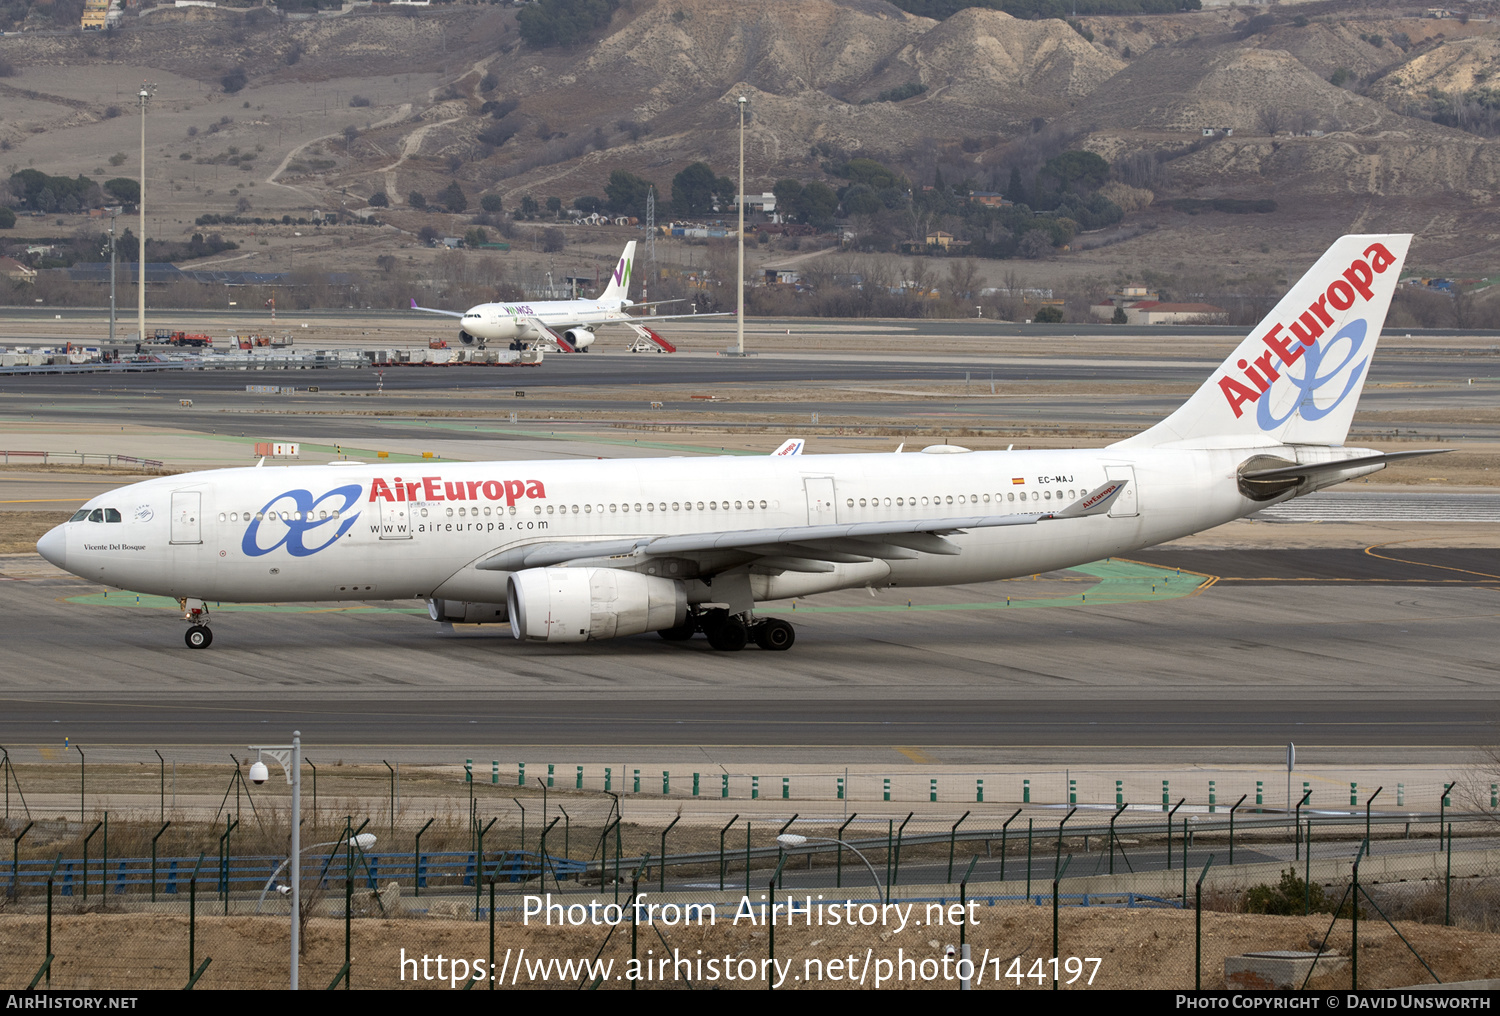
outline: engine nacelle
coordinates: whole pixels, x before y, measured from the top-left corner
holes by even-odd
[[[574,349],[581,352],[587,349],[595,340],[595,332],[583,327],[575,327],[564,332],[563,336]]]
[[[461,329],[458,337],[461,343],[466,346],[473,345],[477,342],[482,344],[482,340],[478,339],[473,335]]]
[[[428,614],[434,622],[458,624],[504,623],[508,618],[507,604],[480,603],[443,599],[428,599]]]
[[[676,627],[685,622],[688,606],[684,585],[672,580],[612,568],[532,568],[512,574],[508,581],[508,609],[514,638],[552,642],[580,642],[626,636]]]

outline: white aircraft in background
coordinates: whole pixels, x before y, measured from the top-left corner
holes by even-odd
[[[596,299],[515,303],[484,303],[461,312],[420,307],[413,298],[410,309],[462,319],[458,340],[465,345],[495,341],[510,342],[513,348],[539,347],[564,352],[586,352],[595,340],[594,329],[602,325],[624,325],[664,352],[676,352],[673,345],[644,323],[645,319],[626,313],[626,308],[652,306],[676,301],[656,301],[650,304],[636,304],[628,299],[636,241],[629,241],[606,287]],[[721,315],[655,315],[648,320],[657,321]]]
[[[1403,234],[1339,238],[1182,408],[1139,435],[1101,449],[979,452],[939,445],[917,453],[804,455],[794,439],[769,456],[377,465],[357,463],[215,470],[151,479],[97,497],[37,543],[42,557],[74,574],[113,587],[177,598],[189,623],[185,642],[196,649],[211,643],[207,602],[426,600],[432,620],[448,623],[509,623],[514,638],[565,643],[657,632],[670,641],[703,632],[716,650],[790,648],[795,630],[783,619],[756,615],[756,603],[836,590],[983,582],[1066,568],[1180,538],[1426,451],[1385,453],[1343,445],[1411,238]]]

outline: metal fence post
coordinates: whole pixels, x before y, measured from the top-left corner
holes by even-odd
[[[1022,808],[1017,808],[1015,812],[1002,825],[1002,848],[1000,881],[1005,882],[1005,874],[1007,847],[1007,835],[1008,825],[1017,817],[1021,814]]]
[[[948,862],[947,876],[945,881],[951,884],[956,836],[956,830],[971,812],[966,810],[962,816],[953,825],[950,830],[950,852]]]
[[[1201,926],[1202,904],[1202,884],[1205,877],[1214,860],[1212,853],[1205,864],[1195,885],[1195,990],[1202,991],[1201,978]]]
[[[1359,871],[1361,860],[1368,847],[1368,841],[1362,843],[1353,865],[1351,900],[1352,905],[1351,950],[1351,989],[1358,990],[1359,918]]]
[[[659,892],[665,893],[665,873],[667,853],[666,850],[666,840],[668,832],[680,821],[681,816],[677,815],[673,820],[663,831],[661,835],[661,848],[659,870],[660,874],[659,885]]]
[[[413,871],[414,883],[414,895],[418,897],[425,881],[420,844],[423,835],[436,819],[431,817],[415,835],[414,842],[414,867]]]
[[[1230,810],[1229,834],[1229,863],[1232,867],[1234,863],[1234,828],[1235,814],[1237,810],[1244,802],[1249,794],[1244,794]]]
[[[159,839],[171,825],[170,821],[164,823],[155,836],[152,837],[152,863],[151,886],[151,901],[155,902],[156,898],[157,850],[157,843]]]
[[[1185,801],[1185,798],[1178,800],[1176,805],[1172,807],[1168,813],[1167,836],[1166,867],[1168,871],[1172,870],[1172,826],[1175,813],[1182,805]],[[1186,863],[1186,844],[1184,839],[1184,866]]]
[[[1053,948],[1052,960],[1053,980],[1052,988],[1057,991],[1059,987],[1059,968],[1058,964],[1059,950],[1059,886],[1068,866],[1071,862],[1073,855],[1069,855],[1067,859],[1056,872],[1053,882],[1052,902]]]
[[[845,831],[850,823],[856,818],[858,813],[856,812],[848,817],[844,823],[839,827],[837,837],[838,842],[836,854],[836,888],[841,888],[842,852],[844,845]]]
[[[1444,926],[1451,926],[1451,871],[1452,833],[1450,824],[1448,830],[1446,850],[1445,885],[1445,913]]]
[[[725,837],[728,831],[738,819],[740,815],[736,814],[721,830],[719,840],[719,888],[722,892],[725,887],[726,868]]]

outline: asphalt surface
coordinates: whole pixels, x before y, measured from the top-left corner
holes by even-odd
[[[0,609],[9,619],[0,689],[0,743],[41,743],[61,737],[119,744],[245,743],[271,729],[298,727],[324,743],[399,745],[485,744],[850,746],[923,744],[988,746],[991,755],[1046,745],[1183,747],[1281,744],[1471,746],[1496,740],[1498,663],[1491,634],[1500,611],[1500,551],[1402,551],[1398,560],[1353,552],[1155,552],[1163,598],[1079,604],[1077,575],[902,592],[914,605],[854,592],[819,597],[786,614],[800,634],[791,652],[715,653],[702,638],[671,645],[652,635],[579,646],[517,644],[504,626],[446,628],[431,623],[418,603],[217,610],[214,646],[202,653],[185,650],[176,613],[67,578],[11,571],[0,584]]]

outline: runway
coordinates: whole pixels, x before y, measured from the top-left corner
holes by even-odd
[[[8,616],[7,665],[0,677],[0,734],[10,745],[70,738],[113,744],[247,743],[268,729],[314,729],[321,744],[436,745],[483,744],[852,746],[951,745],[982,747],[990,758],[1042,745],[1189,747],[1309,743],[1353,746],[1457,748],[1495,742],[1499,672],[1491,635],[1500,611],[1500,551],[1403,551],[1382,557],[1356,551],[1228,552],[1165,550],[1139,554],[1150,566],[1125,590],[1080,570],[971,587],[835,594],[769,606],[798,626],[799,640],[789,653],[714,653],[702,639],[671,645],[653,635],[579,646],[520,644],[503,625],[448,630],[429,621],[419,603],[284,605],[216,610],[214,647],[198,654],[184,649],[175,611],[51,573],[10,562],[0,584],[0,609]]]

